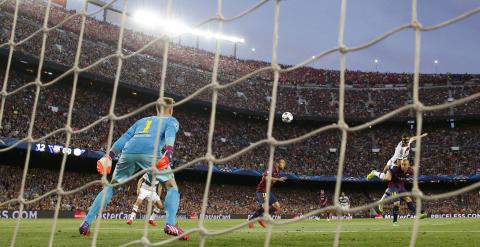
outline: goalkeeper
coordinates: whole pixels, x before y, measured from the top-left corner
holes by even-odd
[[[166,209],[167,219],[164,229],[165,233],[170,235],[177,236],[184,232],[176,225],[176,215],[178,210],[180,197],[176,182],[170,165],[173,161],[173,150],[176,134],[179,128],[179,122],[172,116],[174,100],[171,98],[163,98],[166,105],[163,115],[160,115],[159,105],[157,105],[158,116],[152,116],[140,119],[127,130],[113,145],[111,150],[97,162],[97,170],[101,175],[105,172],[110,173],[113,158],[118,155],[120,156],[117,164],[113,173],[112,183],[122,182],[126,180],[135,173],[141,169],[147,169],[151,167],[155,143],[157,139],[157,131],[160,126],[159,146],[157,147],[156,162],[156,166],[160,173],[155,175],[165,186],[167,191],[164,204]],[[85,220],[79,228],[80,234],[87,236],[90,232],[90,227],[94,219],[99,214],[103,194],[105,193],[104,207],[106,207],[115,191],[115,187],[107,186],[98,194],[90,208]],[[165,154],[161,154],[162,148],[165,148]],[[183,239],[188,240],[187,234]]]

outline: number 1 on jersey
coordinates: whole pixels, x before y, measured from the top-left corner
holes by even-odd
[[[147,122],[145,128],[144,128],[142,133],[146,134],[148,133],[152,123],[152,120],[147,120]]]

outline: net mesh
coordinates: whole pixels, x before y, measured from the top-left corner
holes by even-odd
[[[273,228],[277,225],[289,224],[326,211],[334,211],[338,214],[361,211],[377,206],[379,201],[346,210],[340,207],[339,201],[348,133],[362,130],[392,117],[404,111],[415,110],[417,123],[416,136],[420,136],[422,131],[423,112],[445,109],[480,98],[480,93],[476,93],[464,98],[447,103],[431,106],[424,106],[419,98],[419,84],[421,37],[422,33],[445,27],[480,12],[480,8],[473,9],[439,24],[423,27],[417,16],[417,0],[411,0],[411,20],[361,45],[354,47],[347,47],[344,40],[347,0],[341,0],[338,42],[338,46],[320,53],[292,67],[282,69],[277,62],[277,54],[281,0],[274,0],[274,26],[271,64],[245,75],[234,81],[220,85],[216,77],[219,71],[220,49],[220,42],[216,41],[216,46],[211,82],[174,105],[177,106],[183,104],[206,90],[212,90],[210,123],[208,134],[207,154],[172,170],[177,172],[201,161],[208,161],[208,171],[200,216],[206,215],[214,163],[224,163],[250,151],[261,145],[269,145],[267,191],[269,195],[275,147],[295,143],[325,131],[340,130],[342,134],[333,204],[327,208],[317,209],[298,218],[277,222],[268,214],[269,204],[265,203],[265,215],[253,221],[265,220],[268,224],[264,245],[269,247]],[[58,133],[65,133],[66,137],[65,148],[70,147],[72,135],[87,131],[106,120],[110,121],[108,140],[108,148],[112,143],[115,122],[133,116],[156,104],[162,104],[164,93],[168,61],[169,42],[173,37],[163,36],[156,38],[133,53],[127,55],[122,52],[123,34],[127,12],[128,0],[123,0],[119,37],[116,52],[100,59],[85,67],[80,67],[79,63],[85,31],[86,17],[94,16],[118,1],[113,1],[93,12],[87,13],[87,0],[83,1],[82,11],[68,17],[53,27],[48,27],[49,11],[53,0],[48,0],[42,28],[23,40],[15,40],[15,33],[20,4],[21,0],[16,1],[10,36],[7,43],[0,44],[0,48],[8,46],[9,50],[3,86],[1,92],[0,127],[4,114],[6,97],[11,97],[30,86],[35,86],[35,96],[27,136],[15,144],[0,150],[4,152],[13,149],[21,143],[28,143],[27,150],[18,198],[0,203],[0,206],[18,202],[20,215],[26,205],[35,203],[42,199],[52,195],[58,196],[48,246],[53,246],[61,200],[64,196],[80,192],[96,184],[107,186],[119,186],[137,178],[147,171],[156,169],[152,161],[152,168],[139,172],[122,183],[109,184],[104,174],[101,180],[93,181],[70,191],[65,191],[62,186],[67,154],[63,154],[57,188],[31,200],[25,200],[24,192],[31,154],[32,144],[46,139]],[[371,121],[351,128],[346,124],[344,116],[345,96],[345,76],[347,53],[365,49],[405,29],[415,30],[414,78],[413,83],[413,103],[405,105]],[[278,83],[281,75],[304,66],[333,53],[339,53],[340,67],[338,122],[319,128],[304,135],[291,139],[279,141],[272,136],[274,122]],[[236,85],[257,74],[264,73],[269,71],[273,73],[272,91],[266,138],[255,143],[227,157],[219,159],[214,157],[212,147],[218,92],[222,90]],[[114,112],[115,103],[123,62],[128,59],[141,53],[160,39],[164,41],[164,48],[162,70],[158,100],[145,105],[125,115],[117,116]],[[74,131],[72,127],[72,112],[80,73],[91,69],[112,58],[118,61],[109,113],[85,127]],[[73,73],[73,85],[65,127],[57,129],[37,139],[32,137],[40,91]],[[79,37],[73,66],[54,80],[43,82],[41,77],[48,34],[70,20],[77,17],[81,17]],[[42,36],[42,45],[36,78],[35,80],[11,91],[7,91],[7,87],[14,48],[24,43],[40,32]],[[451,192],[428,196],[423,194],[418,185],[418,175],[421,152],[421,138],[418,138],[414,161],[413,192],[399,194],[384,201],[388,202],[403,196],[413,196],[416,200],[416,216],[413,225],[410,246],[415,246],[419,225],[419,216],[423,200],[428,201],[451,197],[480,187],[480,182],[475,183]],[[222,0],[218,0],[216,15],[206,19],[196,25],[198,27],[210,22],[217,22],[220,33],[225,22],[232,22],[249,14],[270,1],[266,0],[260,1],[230,18],[223,17]],[[228,233],[246,226],[249,222],[221,230],[210,230],[205,227],[204,218],[200,217],[197,227],[186,231],[183,235],[196,232],[200,234],[199,246],[204,246],[207,237]],[[143,237],[124,244],[123,246],[138,244],[149,246],[164,245],[180,238],[184,235],[153,243],[148,240],[148,225],[146,220]],[[333,246],[339,246],[342,224],[341,219],[337,223]],[[10,245],[15,246],[20,224],[22,218],[18,216]],[[96,222],[91,246],[96,245],[101,222],[101,216]],[[167,1],[167,17],[171,16],[172,8],[172,0]],[[147,215],[151,213],[153,204],[149,203]],[[0,8],[8,1],[0,1]]]

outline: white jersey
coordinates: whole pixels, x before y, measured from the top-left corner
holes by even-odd
[[[157,179],[154,184],[151,184],[149,177],[147,174],[144,174],[143,178],[146,180],[142,183],[140,190],[140,194],[138,196],[139,199],[143,201],[146,197],[148,200],[152,200],[154,203],[160,200],[160,198],[157,192],[157,186],[159,183],[159,181]]]
[[[150,181],[150,176],[146,173],[143,175],[144,181],[141,186],[141,188],[146,190],[156,192],[157,188],[156,188],[159,183],[159,181],[160,180],[156,179],[154,184],[153,185]]]
[[[392,158],[390,159],[393,161],[400,160],[404,160],[408,159],[411,148],[412,140],[409,140],[408,144],[404,147],[402,146],[402,142],[399,142],[395,150],[395,152]]]
[[[340,196],[339,198],[339,202],[342,207],[346,207],[350,205],[350,202],[348,196]]]

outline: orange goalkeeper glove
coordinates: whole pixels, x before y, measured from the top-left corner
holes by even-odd
[[[99,172],[102,176],[105,168],[107,174],[109,174],[111,173],[112,163],[112,156],[116,155],[111,151],[110,152],[97,161],[97,171]]]
[[[157,163],[157,169],[160,170],[166,169],[172,162],[173,164],[173,147],[171,146],[166,146],[166,151],[164,155]]]

